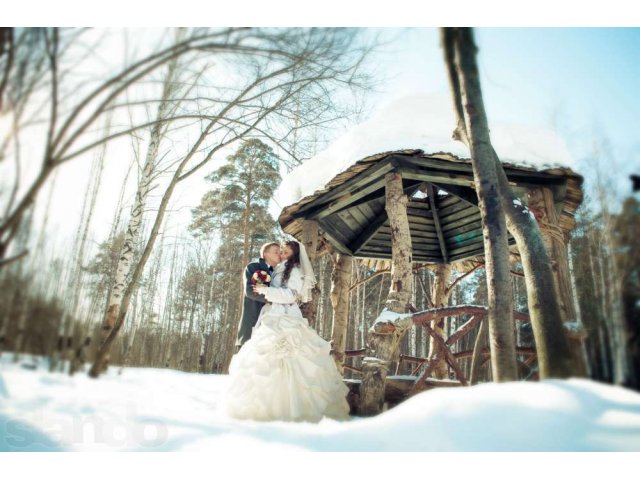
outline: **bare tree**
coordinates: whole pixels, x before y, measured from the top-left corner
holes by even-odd
[[[512,290],[509,263],[508,235],[497,170],[503,170],[494,161],[486,114],[484,109],[479,80],[479,75],[475,59],[475,48],[471,29],[443,29],[443,45],[445,49],[445,60],[449,71],[452,90],[458,116],[458,131],[464,132],[464,140],[470,150],[476,191],[478,196],[482,221],[487,277],[489,308],[488,319],[493,377],[497,381],[517,380],[517,370],[514,335],[512,325]]]
[[[480,129],[484,131],[486,141],[490,151],[485,153],[494,163],[499,187],[495,192],[496,198],[501,198],[506,216],[507,227],[514,237],[521,255],[526,283],[529,311],[535,339],[541,378],[571,376],[579,365],[579,356],[571,353],[564,329],[549,258],[537,224],[529,211],[512,192],[501,164],[489,141],[486,117],[482,107],[482,115],[486,118]],[[442,39],[454,100],[454,108],[457,118],[457,126],[453,137],[470,146],[474,117],[468,113],[478,114],[478,103],[469,110],[469,105],[464,102],[464,93],[454,61],[455,56],[463,56],[475,63],[476,48],[470,29],[444,29]],[[475,65],[475,92],[470,93],[481,103],[482,97]]]
[[[173,59],[189,55],[192,62],[202,56],[234,54],[253,55],[268,58],[277,56],[280,46],[276,41],[266,45],[260,40],[266,35],[263,31],[240,28],[208,29],[193,29],[180,41],[161,48],[126,66],[105,80],[100,80],[95,87],[86,80],[80,83],[70,75],[79,62],[92,53],[93,47],[82,44],[79,38],[86,30],[53,28],[49,29],[24,29],[18,33],[4,34],[5,38],[17,35],[18,40],[2,42],[5,53],[0,56],[0,70],[2,77],[3,108],[13,111],[14,128],[7,132],[0,146],[1,159],[7,158],[5,151],[25,124],[43,127],[45,140],[41,146],[41,163],[34,177],[19,196],[16,188],[2,210],[6,212],[0,220],[0,263],[5,259],[22,217],[54,170],[64,163],[110,140],[147,128],[155,123],[166,123],[167,119],[144,121],[107,135],[90,131],[97,120],[107,112],[121,108],[129,108],[129,103],[116,103],[130,87],[137,85]],[[181,119],[201,119],[202,115],[175,115]],[[255,96],[243,98],[247,103],[260,98]],[[18,147],[13,154],[19,168]],[[81,89],[82,84],[94,87],[87,91]],[[146,98],[142,103],[147,104],[153,100]],[[237,123],[233,128],[242,128]]]
[[[152,250],[170,200],[176,186],[206,165],[216,153],[235,142],[252,135],[259,135],[277,142],[290,136],[293,130],[317,124],[343,114],[332,100],[332,90],[339,88],[360,88],[364,85],[360,70],[364,51],[358,48],[353,31],[342,29],[259,29],[246,32],[242,40],[228,47],[221,59],[229,67],[236,67],[234,83],[228,83],[217,90],[218,95],[214,112],[198,113],[202,124],[200,135],[177,164],[163,195],[140,261],[133,270],[130,283],[124,290],[116,323],[102,345],[90,373],[94,378],[102,371],[105,359],[118,332],[124,321],[134,288]],[[308,106],[303,113],[295,107],[301,104]],[[245,81],[241,88],[237,87],[239,81]]]

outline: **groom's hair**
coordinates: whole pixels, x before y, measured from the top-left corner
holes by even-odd
[[[269,242],[262,245],[262,247],[260,249],[260,257],[263,258],[264,258],[264,253],[270,248],[275,246],[276,247],[279,249],[280,249],[280,244],[277,242]]]

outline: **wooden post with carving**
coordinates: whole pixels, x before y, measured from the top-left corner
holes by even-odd
[[[578,327],[569,269],[567,240],[563,231],[560,226],[559,216],[555,208],[553,193],[549,188],[531,188],[528,193],[528,207],[534,214],[538,223],[545,248],[549,256],[554,280],[554,287],[560,308],[562,321],[565,326],[565,332],[570,343],[575,370],[575,374],[586,377],[586,368],[583,351],[584,329]]]
[[[403,190],[401,173],[391,172],[385,176],[386,184],[386,209],[391,228],[392,257],[391,276],[391,285],[386,305],[386,311],[402,314],[406,312],[411,297],[413,277],[412,268],[412,246],[407,211],[408,199]],[[393,363],[398,361],[399,340],[404,332],[391,323],[377,320],[370,329],[367,336],[367,354],[363,361],[363,376],[360,393],[360,415],[375,415],[383,409],[386,376]]]

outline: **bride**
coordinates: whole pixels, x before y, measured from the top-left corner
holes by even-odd
[[[302,315],[298,303],[309,302],[315,282],[313,271],[304,246],[296,241],[287,241],[283,246],[280,263],[274,270],[271,286],[259,285],[254,287],[256,292],[264,295],[269,303],[262,310],[251,337],[232,358],[229,369],[230,383],[225,402],[227,412],[230,416],[241,419],[299,421],[318,422],[325,416],[337,419],[347,419],[349,410],[346,398],[348,391],[330,354],[330,344],[319,336]]]

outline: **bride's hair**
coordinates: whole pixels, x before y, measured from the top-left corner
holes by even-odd
[[[284,271],[283,275],[283,279],[282,283],[283,285],[287,283],[290,276],[291,271],[294,266],[300,266],[300,250],[298,242],[292,241],[287,241],[283,244],[291,248],[292,254],[286,262]]]

